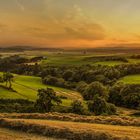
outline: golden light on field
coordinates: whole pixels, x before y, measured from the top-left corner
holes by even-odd
[[[37,46],[68,47],[87,47],[106,46],[112,44],[140,44],[140,8],[139,9],[140,1],[138,0],[116,0],[118,1],[110,0],[70,0],[60,0],[62,1],[54,0],[0,0],[0,45],[8,46],[11,45],[32,45]]]

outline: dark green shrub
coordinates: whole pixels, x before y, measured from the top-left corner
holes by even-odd
[[[80,114],[84,114],[84,107],[81,101],[80,100],[76,100],[72,102],[74,103],[71,104],[71,109],[72,113]]]
[[[82,95],[83,95],[84,99],[88,100],[92,100],[93,99],[95,95],[97,95],[106,99],[108,98],[108,93],[107,89],[102,83],[98,82],[94,82],[90,84],[86,87],[86,89]]]
[[[90,111],[95,113],[95,115],[108,114],[106,115],[115,114],[116,113],[116,109],[115,106],[114,106],[111,104],[107,103],[105,99],[101,97],[100,97],[97,95],[96,95],[93,100],[94,101],[89,101],[88,103],[88,107]]]

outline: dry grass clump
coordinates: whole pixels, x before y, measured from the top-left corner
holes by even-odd
[[[38,119],[55,120],[65,121],[80,122],[92,123],[103,124],[119,125],[124,126],[140,126],[140,119],[135,117],[121,116],[123,117],[119,116],[84,116],[73,114],[56,113],[50,113],[42,114],[36,113],[34,114],[2,114],[1,113],[0,118],[13,118],[30,119]]]
[[[26,132],[34,133],[45,136],[60,138],[64,138],[70,140],[76,140],[74,139],[81,140],[127,140],[130,138],[124,137],[118,137],[105,132],[93,131],[84,130],[79,128],[80,129],[73,129],[69,126],[65,127],[63,125],[65,124],[60,125],[60,123],[59,122],[57,126],[57,123],[49,122],[51,123],[47,125],[47,122],[46,124],[42,124],[36,123],[33,120],[33,122],[21,120],[0,119],[0,126],[3,127],[9,128],[11,129],[18,130]]]

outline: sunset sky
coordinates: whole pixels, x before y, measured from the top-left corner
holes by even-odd
[[[131,44],[140,43],[140,0],[0,0],[0,46],[21,45],[28,45],[46,47],[91,47],[106,46],[109,44]]]

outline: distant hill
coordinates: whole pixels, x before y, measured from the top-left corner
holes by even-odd
[[[16,52],[14,51],[18,52],[29,51],[34,51],[32,50],[36,51],[34,50],[45,51],[61,51],[64,49],[56,48],[48,48],[50,47],[44,48],[37,47],[27,46],[11,46],[7,47],[0,47],[0,52],[14,52],[12,51]]]
[[[140,54],[140,44],[124,44],[122,45],[111,45],[107,47],[102,47],[90,48],[86,47],[76,48],[59,48],[55,47],[57,48],[47,47],[42,47],[26,46],[12,46],[4,47],[0,47],[0,52],[16,52],[33,51],[47,51],[54,52],[58,51],[63,52],[75,52],[92,53],[114,53],[112,54],[117,53],[130,53],[135,54],[133,53]]]

